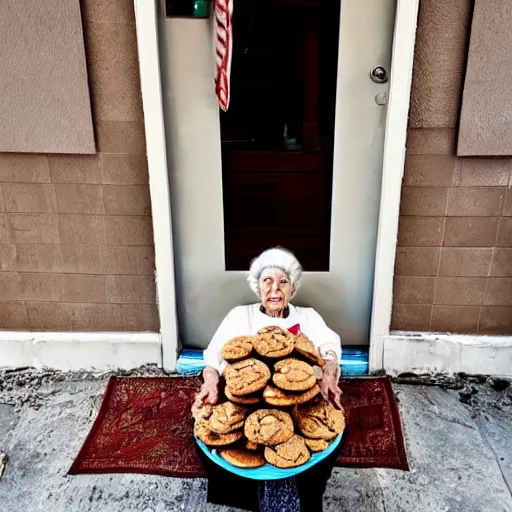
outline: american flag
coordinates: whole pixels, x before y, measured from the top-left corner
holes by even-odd
[[[215,86],[220,108],[226,113],[229,106],[230,96],[230,76],[232,53],[232,22],[233,0],[215,0],[215,57],[216,61],[215,76]]]

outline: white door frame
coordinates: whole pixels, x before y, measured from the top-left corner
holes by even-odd
[[[162,365],[165,370],[175,371],[178,354],[178,342],[173,243],[167,158],[163,112],[162,92],[158,40],[158,15],[157,0],[134,0],[136,29],[145,130],[146,141],[155,254],[157,304],[160,322],[160,337],[162,352]]]
[[[419,0],[398,0],[397,5],[392,53],[392,61],[390,77],[389,102],[386,123],[383,159],[382,187],[377,240],[371,327],[370,334],[370,349],[369,368],[371,372],[384,369],[384,338],[390,334],[393,294],[393,282],[398,230],[400,200],[405,159],[408,117],[410,100],[415,41],[419,4]]]
[[[397,0],[384,151],[382,187],[376,256],[376,266],[370,342],[370,370],[375,371],[383,368],[384,337],[390,333],[394,267],[402,177],[404,166],[407,124],[417,19],[419,0]],[[158,0],[134,0],[146,139],[154,237],[157,287],[157,300],[161,326],[160,330],[163,354],[163,366],[166,370],[175,371],[178,345],[172,230],[164,121],[162,103],[162,86],[159,56],[159,15]]]

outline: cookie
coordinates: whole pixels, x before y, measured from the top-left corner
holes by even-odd
[[[271,385],[266,386],[263,392],[263,399],[271,405],[282,407],[291,406],[297,404],[302,404],[310,400],[320,393],[320,387],[316,383],[312,388],[304,392],[294,393],[290,393]]]
[[[238,361],[244,359],[248,357],[252,351],[253,347],[252,342],[254,337],[246,336],[240,336],[232,339],[225,343],[221,349],[221,355],[226,361],[230,363]]]
[[[246,440],[245,443],[245,447],[246,449],[251,451],[255,451],[259,449],[260,445],[252,441]]]
[[[208,404],[200,406],[194,404],[191,410],[194,420],[206,420],[212,415],[213,411],[213,406]]]
[[[323,439],[328,441],[333,439],[345,429],[345,417],[343,411],[337,409],[329,402],[323,400],[316,403],[296,408],[294,415],[295,420],[300,432],[309,438],[316,439]]]
[[[290,468],[299,466],[307,462],[311,456],[303,438],[298,435],[294,435],[289,440],[273,447],[265,447],[264,456],[267,462],[279,468]]]
[[[250,358],[227,366],[224,372],[224,376],[226,381],[226,387],[231,395],[243,396],[251,394],[264,388],[271,376],[270,369],[262,362],[253,358]]]
[[[274,366],[274,373],[272,379],[276,386],[286,391],[305,391],[311,389],[316,383],[316,379],[313,368],[309,364],[294,358],[288,358],[278,362]]]
[[[228,400],[234,403],[244,405],[251,405],[259,403],[261,400],[260,396],[256,394],[245,395],[241,396],[233,395],[227,386],[224,390],[225,395]]]
[[[243,468],[255,468],[263,466],[265,463],[265,459],[261,454],[248,451],[242,448],[228,448],[219,450],[219,455],[223,458],[228,462],[235,466]]]
[[[311,340],[301,333],[295,336],[295,351],[302,356],[318,366],[323,367],[325,363],[318,349]]]
[[[219,434],[212,431],[207,423],[203,421],[197,421],[194,426],[194,435],[206,445],[209,446],[227,446],[241,439],[243,435],[241,431],[236,431],[225,434]]]
[[[291,417],[287,412],[271,409],[259,409],[247,417],[244,427],[244,433],[247,439],[255,443],[266,445],[275,445],[285,442],[293,436],[294,430],[293,422]]]
[[[314,453],[323,451],[324,450],[329,446],[328,442],[322,439],[311,439],[305,438],[304,440],[306,444],[310,451]]]
[[[254,350],[260,355],[269,358],[275,358],[284,357],[292,353],[294,346],[294,336],[289,332],[275,326],[269,326],[260,330],[253,342]]]
[[[238,405],[232,403],[228,401],[213,407],[213,411],[207,422],[210,429],[217,434],[227,434],[243,427],[244,421],[247,414],[247,409]]]

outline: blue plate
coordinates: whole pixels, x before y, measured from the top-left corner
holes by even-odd
[[[293,468],[278,468],[267,463],[263,466],[258,468],[240,468],[233,465],[225,460],[218,454],[216,449],[210,450],[203,442],[196,438],[198,444],[201,449],[210,459],[223,468],[237,475],[247,478],[257,480],[274,480],[286,478],[294,476],[303,472],[320,462],[330,455],[340,443],[343,433],[341,433],[331,443],[328,448],[321,452],[313,454],[308,462],[300,466]]]

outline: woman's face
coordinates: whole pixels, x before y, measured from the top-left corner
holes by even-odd
[[[269,268],[262,272],[259,283],[260,294],[264,308],[270,313],[282,310],[286,307],[293,296],[294,290],[288,276],[281,269]]]

